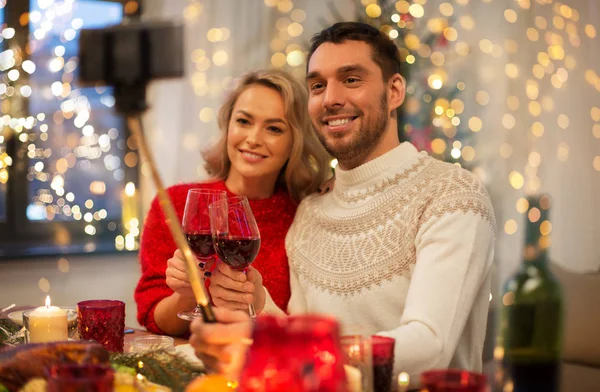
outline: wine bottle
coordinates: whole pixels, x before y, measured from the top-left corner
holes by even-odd
[[[525,221],[525,241],[523,253],[523,260],[516,274],[507,280],[502,299],[502,315],[497,351],[502,359],[501,363],[505,382],[513,382],[513,392],[557,392],[559,388],[560,364],[562,341],[563,300],[561,286],[549,268],[548,255],[551,226],[549,219],[550,198],[546,196],[528,197],[528,209]]]

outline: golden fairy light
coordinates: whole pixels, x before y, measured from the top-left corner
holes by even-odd
[[[26,176],[27,180],[48,184],[46,188],[40,189],[30,202],[28,213],[32,212],[36,220],[54,220],[60,215],[75,220],[82,220],[87,223],[82,230],[89,235],[96,235],[98,229],[94,223],[108,219],[109,215],[105,209],[95,206],[92,199],[79,199],[74,192],[66,189],[66,179],[72,175],[74,167],[84,170],[90,168],[92,160],[103,160],[106,169],[112,171],[117,181],[124,175],[117,157],[111,154],[111,146],[118,134],[117,129],[97,130],[87,122],[91,119],[91,106],[87,99],[73,83],[73,72],[77,69],[76,58],[67,57],[65,43],[74,39],[85,22],[79,18],[69,18],[72,8],[72,2],[56,2],[48,0],[37,5],[44,10],[21,15],[19,19],[21,25],[31,24],[33,38],[26,49],[28,54],[47,43],[39,41],[45,39],[52,29],[60,27],[63,31],[58,38],[61,43],[49,48],[50,58],[46,64],[35,64],[36,57],[22,61],[21,52],[10,49],[0,53],[0,71],[5,73],[8,84],[0,83],[0,96],[13,100],[40,96],[45,89],[59,100],[60,110],[48,116],[40,113],[24,118],[7,113],[2,117],[0,126],[8,126],[20,142],[26,145],[26,156],[32,160]],[[65,146],[73,151],[55,159],[58,152],[42,145],[47,141],[53,125],[62,125],[66,120],[71,120],[82,132],[81,138],[72,133],[67,139]],[[35,75],[40,66],[47,67],[54,79],[47,86],[26,84],[27,75]],[[0,182],[8,182],[8,176],[5,170],[13,162],[6,153],[0,150]],[[106,183],[102,181],[90,182],[89,190],[92,195],[103,195],[106,191]],[[56,244],[68,245],[71,235],[64,230],[57,230]],[[114,106],[114,98],[97,89],[101,103],[107,107]],[[125,3],[125,14],[136,13],[138,2],[131,0]],[[15,30],[7,26],[1,33],[4,40],[15,38]],[[116,230],[115,222],[108,222],[108,230]]]

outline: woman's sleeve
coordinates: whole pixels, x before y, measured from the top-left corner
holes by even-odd
[[[167,261],[174,253],[176,247],[165,221],[158,199],[154,198],[145,222],[141,239],[139,255],[141,267],[141,277],[135,290],[134,297],[137,304],[138,315],[137,313],[138,322],[151,332],[161,334],[165,333],[156,325],[154,318],[154,312],[157,304],[163,299],[169,296],[174,292],[166,285],[166,271]]]

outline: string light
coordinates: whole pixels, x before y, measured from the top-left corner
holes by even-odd
[[[77,85],[73,85],[73,74],[77,66],[76,57],[67,58],[64,44],[74,39],[85,22],[80,18],[71,18],[72,1],[62,2],[51,0],[40,1],[36,5],[41,9],[18,17],[22,26],[29,23],[33,33],[26,52],[31,55],[31,59],[23,60],[21,51],[10,49],[0,53],[0,69],[5,75],[0,84],[0,96],[5,102],[34,97],[39,100],[46,100],[49,92],[59,103],[60,109],[49,115],[39,113],[26,117],[21,117],[3,109],[3,115],[0,119],[0,126],[14,133],[18,141],[26,146],[27,156],[31,161],[26,174],[27,181],[43,185],[35,187],[37,193],[30,199],[26,214],[30,220],[83,220],[87,223],[83,228],[83,232],[92,237],[98,233],[99,223],[110,218],[108,212],[90,199],[80,201],[66,179],[73,175],[72,169],[86,170],[91,167],[91,161],[103,162],[106,170],[112,171],[117,181],[124,173],[120,166],[120,159],[114,155],[118,133],[116,129],[95,129],[89,123],[92,107]],[[69,134],[61,151],[55,151],[43,142],[48,142],[49,130],[55,125],[61,125],[66,121],[73,121],[74,126],[82,130],[82,135]],[[39,83],[30,85],[26,83],[26,76],[35,74],[41,66],[46,67],[52,74],[50,82],[46,85]],[[9,179],[7,168],[13,163],[7,152],[0,148],[0,183],[6,183]],[[68,245],[72,239],[70,233],[63,229],[58,229],[54,239],[58,245]],[[100,195],[105,193],[107,185],[104,181],[92,181],[89,188],[91,194]],[[49,44],[46,40],[50,31],[62,31],[58,39],[62,42],[52,48],[46,48]],[[108,107],[114,106],[114,98],[97,89],[101,103]],[[51,56],[49,62],[43,64],[35,62],[40,58],[35,52],[48,49]],[[6,26],[1,32],[2,39],[7,41],[15,38],[15,29]],[[127,15],[135,13],[138,6],[137,1],[127,1],[124,10]],[[68,271],[68,261],[66,267],[59,262],[59,269],[64,272]],[[109,228],[116,229],[115,222],[106,222]],[[137,248],[137,235],[133,240],[133,249]],[[83,203],[86,210],[84,214],[78,203]]]

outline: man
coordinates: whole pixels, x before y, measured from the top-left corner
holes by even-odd
[[[340,322],[344,334],[378,334],[396,338],[394,376],[408,371],[414,386],[420,373],[428,369],[452,367],[480,371],[489,300],[495,224],[491,203],[485,189],[476,177],[457,166],[435,160],[398,139],[396,110],[404,100],[404,80],[400,74],[400,63],[394,43],[372,26],[359,23],[337,23],[313,37],[308,59],[309,114],[322,143],[339,162],[334,190],[323,196],[309,196],[300,205],[286,239],[286,250],[289,258],[292,295],[287,309],[289,313],[324,313],[335,316]],[[251,333],[247,318],[238,313],[219,311],[220,320],[231,324],[206,325],[199,322],[191,325],[192,343],[201,357],[213,366],[229,366],[231,343]],[[244,274],[220,264],[213,276],[210,290],[215,305],[242,310],[251,299],[259,312],[284,315],[283,311],[276,308],[258,279],[248,283]]]

